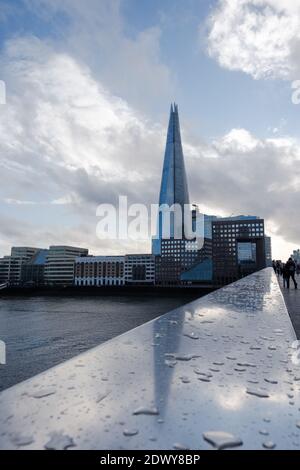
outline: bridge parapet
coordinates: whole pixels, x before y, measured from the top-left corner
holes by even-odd
[[[300,371],[292,346],[296,338],[276,277],[271,267],[247,277],[158,318],[1,393],[0,398],[0,449],[42,449],[46,448],[103,449],[206,449],[231,447],[245,449],[277,448],[282,449],[297,449],[300,445],[300,413],[299,409]]]

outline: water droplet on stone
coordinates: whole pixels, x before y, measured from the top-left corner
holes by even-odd
[[[31,396],[38,399],[47,397],[52,395],[56,393],[56,389],[54,388],[46,388],[38,391],[36,391],[32,394],[29,396]]]
[[[175,443],[173,446],[173,449],[178,450],[189,450],[189,447],[179,443]]]
[[[231,448],[243,445],[243,443],[241,439],[229,433],[220,431],[209,431],[211,432],[207,432],[203,433],[203,438],[215,448],[219,449],[219,450],[227,448]]]
[[[190,379],[188,377],[184,376],[182,377],[180,377],[180,378],[183,384],[184,383],[190,383]]]
[[[99,403],[103,401],[110,393],[111,392],[104,392],[106,393],[99,394],[97,398],[96,399],[96,403]]]
[[[271,450],[275,448],[276,446],[277,445],[273,442],[271,441],[267,441],[262,444],[265,449],[267,449]]]
[[[246,367],[255,368],[256,366],[255,364],[246,362],[238,362],[237,365],[241,367]]]
[[[272,384],[278,384],[278,381],[274,379],[268,378],[263,379],[265,380],[265,382]]]
[[[261,398],[269,398],[269,394],[265,391],[259,389],[247,388],[246,392],[247,394],[255,396]]]
[[[158,409],[156,407],[150,408],[152,407],[138,407],[133,413],[133,415],[158,415],[159,413]]]
[[[49,450],[65,450],[70,447],[74,447],[76,445],[75,444],[72,438],[60,432],[55,432],[51,434],[51,439],[45,444],[45,448]]]
[[[191,339],[198,340],[199,338],[199,336],[193,332],[191,333],[185,333],[184,336],[189,338]]]
[[[189,361],[195,358],[199,358],[201,356],[197,355],[193,355],[189,354],[190,355],[175,355],[175,359],[179,361]]]
[[[173,368],[177,363],[177,361],[175,360],[170,360],[166,359],[165,361],[165,365],[167,365],[169,367]]]
[[[126,429],[123,431],[123,435],[127,437],[129,437],[137,435],[139,431],[136,429]]]
[[[34,441],[33,437],[32,436],[28,436],[17,433],[10,437],[13,444],[19,447],[26,446],[27,446],[33,443]]]

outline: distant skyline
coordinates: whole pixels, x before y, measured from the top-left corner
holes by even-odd
[[[285,259],[300,246],[300,157],[299,124],[300,106],[292,103],[292,82],[300,79],[300,0],[150,0],[0,0],[0,79],[6,82],[7,105],[0,105],[0,255],[8,254],[12,245],[45,247],[56,244],[83,246],[95,254],[112,254],[151,251],[151,242],[122,242],[98,240],[96,236],[96,207],[102,203],[117,203],[119,195],[127,195],[130,202],[152,204],[158,200],[170,105],[174,100],[179,105],[183,148],[191,203],[197,203],[203,212],[219,215],[255,214],[266,220],[266,233],[272,236],[273,257]]]

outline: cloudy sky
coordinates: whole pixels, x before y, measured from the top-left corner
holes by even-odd
[[[292,103],[292,83],[300,78],[300,0],[0,0],[0,79],[6,83],[8,104],[0,106],[0,255],[8,254],[11,245],[48,246],[52,244],[69,244],[89,247],[94,255],[149,251],[150,242],[98,240],[96,236],[96,207],[102,203],[116,203],[119,195],[127,195],[131,202],[157,203],[170,101],[179,103],[184,148],[191,200],[199,204],[202,211],[221,215],[254,214],[265,218],[268,232],[273,238],[273,257],[286,258],[294,248],[300,247],[300,138],[300,106]]]

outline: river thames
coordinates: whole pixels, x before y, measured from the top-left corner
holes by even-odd
[[[0,298],[0,339],[6,343],[6,365],[0,365],[0,391],[31,377],[106,341],[192,300],[195,296],[185,294],[179,297],[160,297],[140,295],[132,296],[103,296],[63,297],[59,296],[39,297],[14,297]]]

